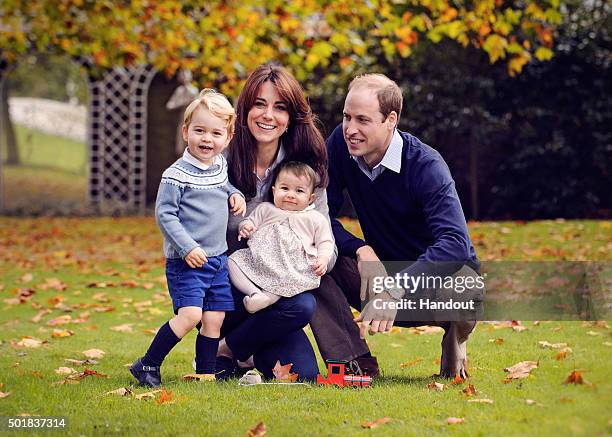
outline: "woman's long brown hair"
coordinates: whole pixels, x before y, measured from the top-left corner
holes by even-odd
[[[254,172],[256,161],[257,148],[255,139],[249,130],[247,123],[248,114],[255,102],[259,89],[264,82],[269,81],[275,86],[282,100],[286,103],[289,116],[289,122],[288,131],[283,134],[279,140],[283,145],[285,153],[284,161],[299,161],[310,165],[315,171],[319,177],[318,187],[326,187],[328,182],[327,171],[327,151],[324,140],[319,130],[315,125],[316,120],[307,101],[304,96],[304,91],[292,74],[282,67],[274,64],[265,64],[260,66],[249,75],[239,96],[236,107],[237,116],[235,133],[228,149],[228,163],[229,177],[232,184],[243,192],[248,199],[256,196],[256,176]]]

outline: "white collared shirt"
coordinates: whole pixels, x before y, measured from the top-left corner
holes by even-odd
[[[183,153],[182,157],[185,161],[194,166],[202,170],[207,170],[211,167],[215,165],[221,165],[221,159],[219,155],[215,155],[214,158],[213,163],[210,165],[205,164],[196,158],[188,151],[188,147],[186,147]]]
[[[361,171],[373,182],[386,168],[400,174],[402,162],[403,139],[396,128],[394,134],[382,160],[370,170],[362,156],[356,157],[351,155],[351,158],[356,161]]]

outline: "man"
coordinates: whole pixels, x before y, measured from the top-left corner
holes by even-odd
[[[423,263],[453,263],[466,264],[477,270],[479,265],[469,236],[465,219],[450,171],[439,153],[410,134],[396,130],[402,107],[402,93],[396,83],[382,74],[367,74],[356,78],[351,82],[345,102],[342,125],[337,127],[328,139],[329,167],[329,184],[327,191],[332,226],[340,256],[332,272],[322,278],[321,286],[315,293],[317,307],[311,326],[323,358],[349,361],[351,366],[372,375],[378,375],[378,363],[371,355],[364,339],[366,330],[373,334],[390,330],[396,317],[396,311],[369,303],[354,320],[348,305],[358,309],[368,290],[371,298],[373,276],[386,274],[384,268],[370,268],[384,261],[418,261],[404,271],[415,277],[423,273]],[[397,326],[439,325],[445,330],[442,346],[441,375],[448,377],[459,375],[467,378],[467,359],[465,343],[475,325],[475,321],[419,322],[402,320],[397,322]],[[364,234],[365,242],[348,232],[336,218],[342,205],[344,188],[350,196]],[[376,294],[377,299],[387,302],[397,302],[404,297],[404,290],[396,289]]]

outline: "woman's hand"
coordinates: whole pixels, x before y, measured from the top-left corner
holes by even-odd
[[[246,202],[243,196],[235,192],[229,199],[229,205],[230,203],[231,210],[234,216],[240,215],[244,217],[246,210]]]
[[[257,229],[254,224],[249,221],[247,221],[240,229],[238,239],[239,242],[242,238],[248,239]]]
[[[326,273],[329,260],[328,258],[324,256],[319,256],[321,257],[317,257],[315,264],[313,265],[313,269],[316,275],[318,276],[322,276]]]
[[[189,267],[194,268],[202,267],[207,261],[207,255],[205,251],[200,247],[196,247],[189,252],[184,258]]]

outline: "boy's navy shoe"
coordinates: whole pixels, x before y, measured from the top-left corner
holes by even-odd
[[[219,380],[223,380],[238,376],[240,371],[236,361],[228,357],[224,356],[217,356],[216,359],[216,378]]]
[[[142,364],[142,358],[139,358],[129,369],[132,374],[138,381],[142,386],[151,387],[159,387],[161,384],[161,377],[160,373],[159,366],[146,366]]]

